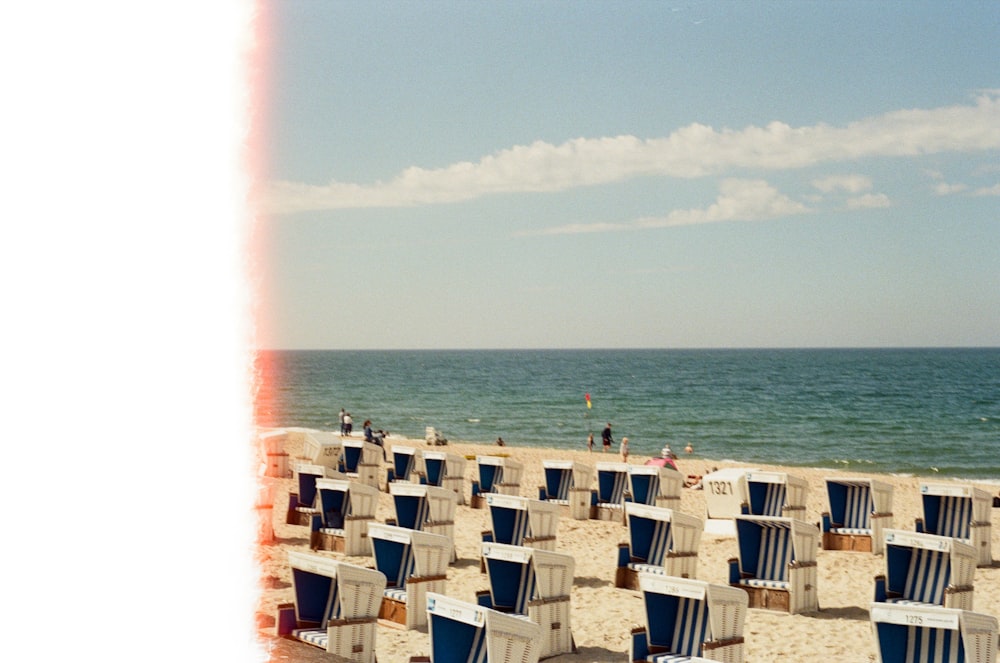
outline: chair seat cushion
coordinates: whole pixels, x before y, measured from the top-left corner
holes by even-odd
[[[788,590],[790,586],[790,582],[784,581],[770,580],[754,578],[747,578],[739,581],[739,584],[750,587],[757,587]]]
[[[661,566],[631,562],[627,564],[627,568],[636,572],[645,572],[660,575],[666,575],[666,569]]]
[[[695,660],[702,660],[700,659],[694,659],[690,656],[666,653],[668,654],[659,654],[649,655],[646,660],[653,663],[686,663]]]
[[[313,507],[305,506],[296,506],[294,510],[299,513],[316,514],[320,513],[319,509]]]
[[[329,637],[326,629],[297,629],[292,631],[292,636],[298,639],[326,650]]]
[[[871,536],[873,531],[869,528],[834,527],[831,527],[829,531],[834,534],[857,535],[864,535]]]
[[[392,587],[390,588],[386,588],[383,593],[385,597],[405,603],[407,596],[407,592],[405,588],[400,588]]]
[[[324,534],[328,535],[337,536],[343,537],[345,535],[345,531],[343,529],[331,528],[320,528],[319,531]]]

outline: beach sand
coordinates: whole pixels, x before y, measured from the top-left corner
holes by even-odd
[[[818,559],[818,585],[819,611],[794,615],[761,609],[749,609],[744,628],[746,662],[827,660],[876,661],[877,657],[869,616],[876,575],[884,572],[884,557],[866,553],[819,550]],[[621,523],[563,518],[559,522],[556,551],[574,555],[576,567],[571,600],[571,626],[577,652],[546,659],[553,662],[626,662],[630,628],[644,623],[642,602],[637,592],[613,587],[618,543],[627,541],[627,530]],[[259,633],[272,660],[325,661],[330,657],[314,647],[273,637],[277,605],[292,601],[291,577],[286,558],[288,550],[309,551],[308,530],[284,524],[289,492],[295,490],[292,478],[273,479],[276,485],[273,515],[275,542],[259,546],[261,581],[258,612]],[[818,524],[826,507],[825,476],[873,477],[893,485],[894,529],[912,530],[921,509],[919,485],[922,481],[942,482],[941,477],[902,477],[855,472],[739,463],[704,459],[695,454],[683,454],[677,464],[684,475],[703,475],[715,468],[744,467],[787,472],[810,482],[805,521]],[[488,529],[488,510],[468,507],[470,487],[465,485],[466,505],[457,507],[455,534],[458,561],[449,568],[446,594],[474,603],[476,590],[488,589],[487,577],[479,571],[481,532]],[[433,448],[467,456],[505,454],[525,465],[520,495],[537,499],[538,487],[543,484],[542,459],[572,460],[592,465],[600,461],[620,461],[617,453],[577,451],[479,444],[451,443]],[[425,629],[408,631],[380,625],[377,629],[376,653],[380,663],[406,662],[413,655],[430,655],[429,637]],[[736,538],[704,533],[700,544],[697,579],[727,585],[729,559],[737,556]],[[974,611],[1000,617],[1000,564],[975,571]],[[704,491],[684,488],[680,511],[705,519],[706,508]],[[1000,556],[1000,509],[991,509],[993,558]],[[376,519],[381,522],[394,516],[390,495],[381,495]],[[320,553],[360,565],[373,567],[373,558]],[[386,443],[428,448],[423,441],[391,438]],[[477,465],[472,459],[466,465],[466,480],[476,478]],[[961,481],[996,494],[996,486]],[[292,459],[302,452],[291,442],[286,449]],[[643,464],[649,456],[632,455],[629,463]]]

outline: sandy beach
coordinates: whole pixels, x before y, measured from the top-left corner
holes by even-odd
[[[878,660],[868,613],[874,590],[874,576],[884,571],[884,557],[866,553],[819,550],[818,581],[819,611],[793,615],[762,609],[749,609],[744,632],[746,661]],[[560,520],[555,550],[575,556],[576,566],[571,605],[571,627],[578,652],[546,659],[551,661],[606,662],[628,660],[628,631],[644,621],[642,603],[637,592],[614,587],[617,545],[627,540],[627,529],[620,523],[592,520],[580,521],[564,517]],[[258,613],[259,633],[274,660],[322,660],[328,656],[316,648],[274,637],[274,618],[278,604],[292,601],[291,577],[286,558],[288,550],[309,551],[308,530],[284,524],[289,492],[295,490],[292,478],[271,479],[275,486],[273,516],[275,542],[259,546],[261,580]],[[912,530],[921,510],[919,483],[947,481],[938,476],[908,477],[867,474],[859,472],[760,465],[700,458],[696,451],[677,460],[684,475],[702,475],[715,468],[744,467],[788,472],[809,482],[805,521],[817,524],[827,507],[824,477],[833,476],[877,478],[893,485],[894,529]],[[476,590],[488,589],[487,578],[479,569],[480,532],[489,528],[487,509],[472,509],[468,504],[471,480],[476,477],[476,463],[471,459],[466,466],[466,504],[458,507],[454,536],[459,560],[448,569],[447,595],[474,603]],[[560,450],[452,443],[435,449],[470,456],[503,453],[525,465],[520,495],[534,498],[543,480],[542,459],[559,459],[590,463],[621,460],[617,453]],[[404,663],[413,655],[430,654],[427,630],[407,630],[378,626],[376,650],[379,663]],[[736,538],[706,533],[702,536],[698,559],[697,579],[720,584],[728,584],[727,560],[737,556]],[[1000,565],[975,569],[974,611],[1000,617]],[[685,488],[680,510],[703,519],[707,515],[704,491]],[[991,509],[994,559],[1000,550],[1000,509]],[[381,522],[394,516],[390,494],[382,493],[376,519]],[[364,566],[373,566],[372,557],[346,557],[337,553],[321,553]],[[423,440],[388,439],[386,447],[396,444],[427,448]],[[302,451],[290,441],[285,450],[293,460]],[[997,494],[997,486],[965,481],[992,493]],[[641,465],[650,457],[633,455],[628,462]]]

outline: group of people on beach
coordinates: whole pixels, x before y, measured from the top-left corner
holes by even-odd
[[[376,431],[372,428],[372,423],[370,419],[366,419],[363,423],[363,432],[365,441],[374,443],[384,448],[384,439],[388,436],[388,432],[380,429]],[[349,412],[347,412],[342,407],[339,413],[340,432],[342,436],[350,437],[353,430],[353,420]]]
[[[609,421],[601,432],[603,452],[608,452],[611,448],[614,442],[611,429],[611,424]],[[620,454],[623,462],[627,462],[629,454],[628,437],[623,437],[619,449]],[[677,456],[670,448],[670,444],[666,444],[661,452],[661,457],[676,460]],[[594,434],[590,433],[587,440],[588,451],[592,452],[594,444]],[[692,454],[694,451],[693,445],[689,442],[684,449],[685,453]]]

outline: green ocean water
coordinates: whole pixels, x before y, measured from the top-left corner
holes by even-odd
[[[352,414],[357,430],[365,418],[389,432],[422,439],[427,426],[433,426],[451,440],[489,443],[502,436],[509,445],[584,449],[589,432],[599,441],[602,426],[610,421],[616,442],[627,435],[633,454],[656,454],[666,442],[677,450],[692,443],[699,458],[988,480],[1000,482],[1000,349],[786,349],[772,350],[299,351],[262,351],[258,357],[257,423],[262,426],[301,427],[335,430],[341,406]]]

